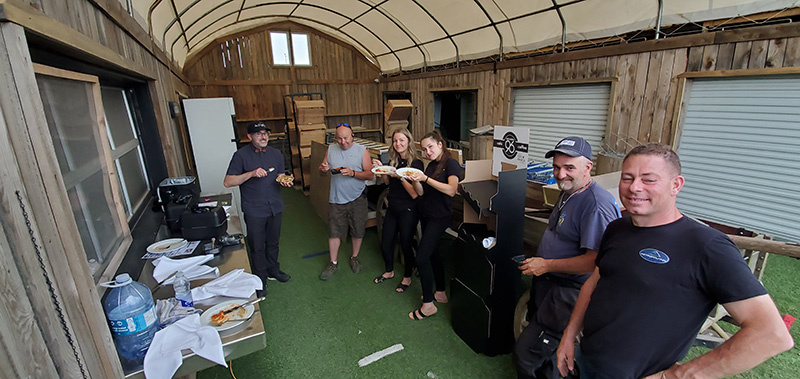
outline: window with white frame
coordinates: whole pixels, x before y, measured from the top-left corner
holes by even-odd
[[[276,31],[270,32],[270,42],[272,54],[273,65],[280,66],[288,66],[292,65],[299,66],[311,66],[309,36],[305,33],[300,33]]]

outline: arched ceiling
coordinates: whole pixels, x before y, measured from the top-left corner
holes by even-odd
[[[639,30],[655,29],[660,25],[696,23],[797,7],[800,0],[383,0],[299,0],[279,1],[257,0],[130,0],[132,13],[176,64],[182,67],[186,60],[220,37],[257,26],[287,20],[314,28],[350,44],[379,66],[384,74],[495,56],[501,59],[507,55],[565,43],[616,36]]]

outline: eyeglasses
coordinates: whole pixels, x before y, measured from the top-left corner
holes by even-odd
[[[342,126],[350,128],[352,131],[352,127],[347,123],[340,123],[336,125],[338,126],[336,127],[340,127]]]
[[[268,130],[263,130],[252,134],[256,136],[266,136],[270,134]]]

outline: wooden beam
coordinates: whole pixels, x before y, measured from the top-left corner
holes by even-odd
[[[703,22],[703,26],[708,29],[717,27],[718,26],[735,25],[743,23],[751,23],[755,21],[761,21],[770,19],[800,15],[800,7],[794,8],[777,11],[769,11],[750,15],[719,20],[714,20]]]
[[[99,63],[108,65],[118,70],[152,80],[156,78],[156,73],[149,69],[133,61],[102,45],[68,26],[53,19],[41,12],[17,0],[0,0],[0,20],[9,21],[24,27],[26,30],[71,49],[82,55]]]
[[[175,65],[167,56],[165,52],[155,43],[147,31],[132,17],[128,14],[119,1],[109,0],[87,0],[90,2],[123,30],[127,33],[152,55],[156,59],[164,65],[179,79],[185,83],[188,83],[180,68]]]
[[[787,256],[796,258],[800,258],[800,245],[793,243],[789,243],[742,236],[729,234],[728,237],[741,249],[757,251],[767,253]]]
[[[781,67],[779,68],[766,68],[750,69],[728,70],[704,71],[690,72],[686,72],[678,75],[677,78],[697,78],[720,77],[752,76],[765,75],[777,75],[796,74],[800,73],[800,67]]]
[[[467,73],[471,72],[513,68],[594,58],[616,56],[663,50],[684,48],[768,39],[786,38],[800,36],[800,23],[790,23],[792,24],[770,25],[720,31],[636,42],[596,48],[552,54],[520,59],[515,59],[494,63],[485,63],[467,67],[394,76],[381,79],[381,82],[391,82]]]

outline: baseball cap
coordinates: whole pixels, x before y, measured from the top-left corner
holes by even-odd
[[[252,123],[248,126],[247,130],[248,134],[252,134],[265,130],[269,133],[270,132],[268,128],[266,127],[264,123],[260,122],[255,122],[257,123]]]
[[[545,158],[551,158],[556,153],[562,153],[572,157],[583,156],[590,160],[592,159],[592,152],[590,144],[581,137],[573,136],[564,138],[557,143],[554,149],[550,150],[545,154]]]

